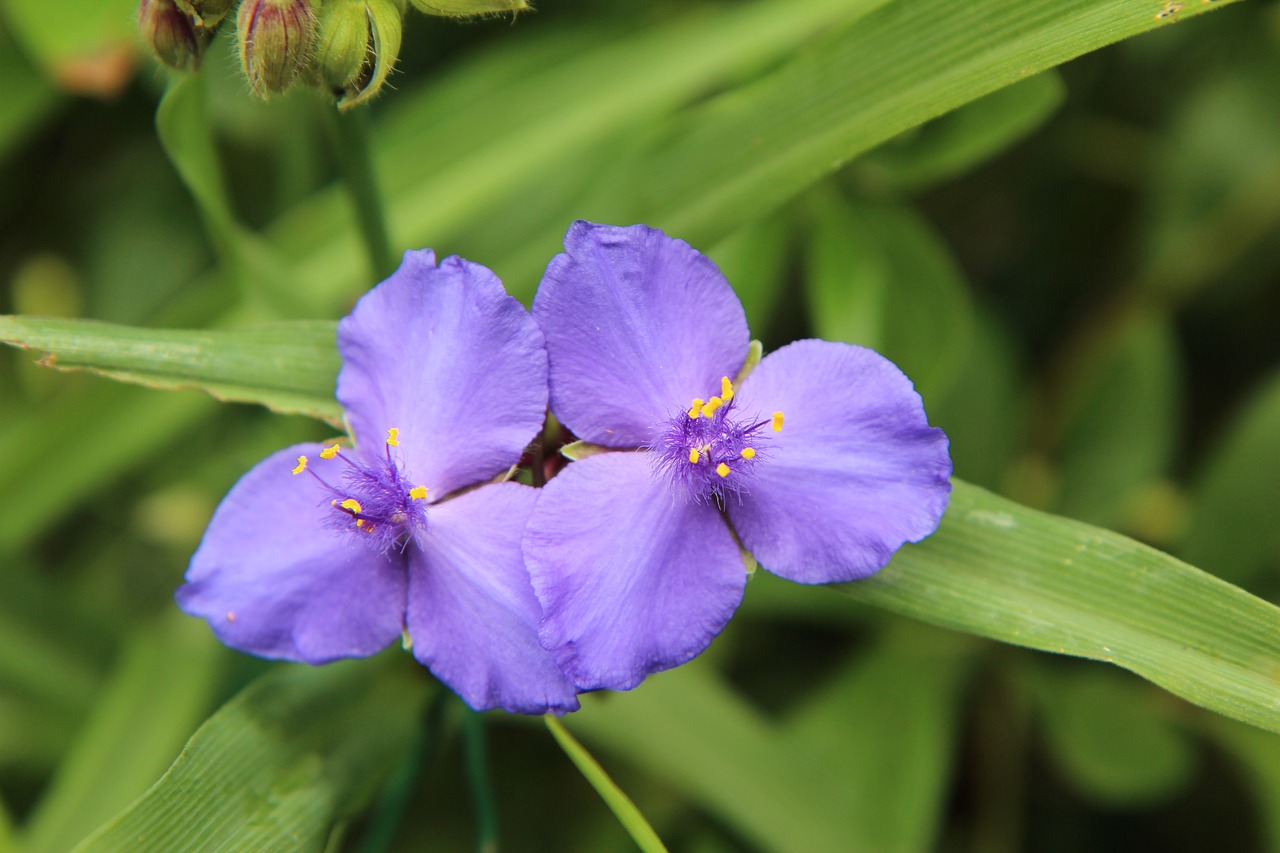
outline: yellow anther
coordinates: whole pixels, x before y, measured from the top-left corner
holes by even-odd
[[[780,432],[783,427],[784,416],[782,412],[778,411],[773,413],[772,418],[772,430],[775,432]]]
[[[428,490],[425,486],[418,486],[411,489],[409,493],[410,498],[416,500],[422,500],[427,498]]]
[[[324,459],[331,459],[336,457],[340,449],[340,445],[336,443],[333,445],[322,449],[319,455]]]
[[[720,462],[716,468],[716,472],[722,479],[728,476],[731,470],[727,464]]]
[[[700,453],[697,448],[693,448],[689,450],[688,458],[689,462],[693,464],[697,464],[700,458]]]
[[[703,408],[703,414],[709,416],[722,406],[724,401],[721,397],[714,396],[706,402]]]
[[[305,455],[297,457],[297,465],[292,470],[292,474],[295,475],[299,474],[306,470],[308,458]]]
[[[387,435],[386,444],[391,447],[399,446],[399,442],[398,438],[399,432],[398,428],[390,428]]]
[[[723,401],[727,402],[733,398],[734,394],[733,386],[731,380],[726,376],[721,378],[721,392],[720,396]]]
[[[356,525],[359,529],[365,525],[365,521],[362,519],[357,519],[356,521]]]
[[[362,507],[360,503],[353,498],[347,498],[340,503],[339,506],[345,509],[357,514],[362,512]]]
[[[688,417],[692,419],[697,419],[701,413],[705,401],[701,398],[695,398],[692,402],[691,407],[688,411]]]
[[[742,449],[740,454],[743,459],[750,460],[756,456],[756,452],[754,448],[746,447]]]

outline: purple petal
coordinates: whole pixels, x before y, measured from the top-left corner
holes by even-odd
[[[263,657],[305,661],[314,664],[373,654],[401,636],[405,606],[405,572],[403,559],[376,551],[350,533],[329,529],[323,522],[330,496],[311,475],[290,475],[298,455],[316,456],[320,445],[299,445],[274,453],[242,477],[218,507],[186,574],[188,582],[177,591],[177,601],[184,612],[207,619],[217,637],[228,646]]]
[[[521,713],[567,712],[577,709],[576,690],[538,639],[538,625],[541,615],[521,553],[521,534],[538,495],[534,489],[514,483],[490,484],[432,507],[427,533],[418,540],[419,551],[411,551],[408,620],[414,655],[477,711],[498,707]]]
[[[446,258],[437,269],[431,251],[407,252],[399,271],[361,298],[351,314],[338,325],[338,347],[344,359],[336,395],[345,408],[361,454],[382,455],[388,428],[399,428],[400,451],[408,478],[429,488],[433,500],[466,485],[486,480],[512,466],[541,427],[547,404],[546,356],[542,335],[530,316],[488,269],[456,257]]]
[[[688,406],[695,397],[707,398],[719,393],[721,376],[733,378],[745,360],[749,339],[744,309],[726,280],[711,261],[684,242],[647,226],[614,227],[578,221],[570,227],[565,242],[567,252],[552,258],[535,298],[533,312],[546,337],[551,366],[551,405],[558,418],[581,439],[613,447],[646,446],[656,424]]]
[[[560,663],[582,689],[632,689],[648,674],[682,664],[700,653],[722,629],[742,599],[746,575],[739,548],[715,506],[674,497],[669,485],[654,475],[648,452],[603,453],[569,465],[543,489],[525,534],[525,553],[535,589],[546,612],[542,630],[543,645],[555,650]]]
[[[921,400],[907,377],[896,366],[872,350],[841,343],[805,339],[768,355],[740,387],[736,401],[747,411],[754,407],[765,420],[775,411],[784,412],[784,426],[762,449],[749,494],[728,503],[727,510],[741,540],[766,569],[802,584],[846,581],[868,576],[883,566],[902,543],[919,541],[934,531],[949,500],[951,465],[945,433],[928,425]]]

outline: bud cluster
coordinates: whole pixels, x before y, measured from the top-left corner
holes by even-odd
[[[235,35],[242,70],[252,92],[263,99],[284,92],[296,84],[316,86],[331,92],[343,108],[362,103],[378,93],[393,69],[401,46],[403,17],[409,3],[425,14],[449,17],[463,17],[524,11],[530,8],[527,0],[240,0],[235,16]],[[138,15],[142,36],[157,58],[167,66],[184,71],[195,70],[218,27],[230,16],[236,0],[140,0]]]

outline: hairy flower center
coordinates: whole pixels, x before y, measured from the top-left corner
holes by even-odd
[[[686,490],[691,500],[723,499],[727,492],[740,493],[749,482],[755,468],[767,454],[766,446],[770,437],[765,427],[775,433],[782,429],[783,417],[782,412],[774,412],[770,420],[759,420],[745,415],[736,408],[734,389],[728,377],[722,377],[720,394],[707,399],[695,398],[688,410],[670,419],[661,437],[652,449],[658,454],[657,467]]]
[[[386,439],[384,457],[369,463],[343,455],[339,444],[323,448],[318,456],[326,462],[337,459],[345,466],[340,469],[340,486],[335,486],[311,469],[307,456],[300,456],[292,473],[296,475],[307,472],[319,482],[330,496],[325,514],[325,526],[359,535],[374,548],[384,551],[403,544],[412,532],[425,529],[427,521],[426,501],[428,493],[427,487],[410,484],[401,468],[401,461],[392,449],[399,447],[399,429],[390,428]]]

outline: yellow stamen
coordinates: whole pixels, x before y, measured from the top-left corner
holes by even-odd
[[[399,442],[398,438],[399,432],[398,428],[390,428],[387,435],[386,444],[391,447],[399,446]]]
[[[714,396],[706,402],[703,408],[703,414],[710,417],[716,410],[722,406],[724,401],[721,397]]]
[[[347,498],[340,503],[339,506],[352,512],[357,514],[362,512],[362,507],[360,503],[353,498]]]
[[[304,455],[297,458],[297,465],[292,470],[292,474],[295,475],[302,473],[307,467],[308,458]]]
[[[697,464],[700,458],[700,454],[698,448],[693,448],[689,450],[688,458],[689,462],[693,464]]]
[[[359,529],[365,525],[365,521],[362,519],[357,519],[356,521],[356,525]]]
[[[740,456],[744,459],[750,460],[755,457],[756,453],[755,449],[750,447],[746,447],[742,449]]]
[[[331,459],[336,457],[340,449],[340,445],[336,443],[333,445],[322,449],[320,453],[321,458],[326,459]]]
[[[422,500],[427,498],[428,490],[425,486],[418,486],[411,489],[409,493],[410,498],[416,500]]]
[[[784,416],[782,412],[777,411],[772,414],[772,430],[775,432],[780,432],[783,427]]]
[[[695,398],[692,402],[691,407],[688,411],[688,416],[692,419],[698,419],[705,401],[701,398]]]
[[[726,376],[721,379],[721,399],[726,402],[732,399],[734,395],[734,391],[732,383],[729,378]]]
[[[728,476],[731,470],[727,464],[721,462],[715,469],[717,474],[722,478],[724,478]]]

